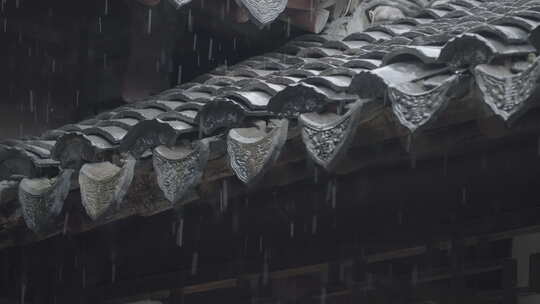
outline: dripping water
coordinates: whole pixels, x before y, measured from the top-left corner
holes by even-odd
[[[294,222],[292,220],[289,225],[290,231],[290,238],[294,238],[295,226]]]
[[[191,271],[191,275],[195,275],[197,274],[198,264],[198,253],[199,252],[195,251],[192,256]]]
[[[65,216],[64,217],[63,232],[62,230],[63,235],[66,235],[67,233],[69,221],[69,212],[66,212]]]
[[[208,56],[208,60],[211,61],[212,59],[212,54],[213,44],[213,40],[211,37],[209,40]]]
[[[148,17],[147,30],[147,34],[149,34],[150,36],[152,29],[152,9],[150,8],[148,8],[147,19]]]
[[[183,237],[184,223],[184,219],[182,218],[180,218],[178,225],[178,227],[176,235],[177,246],[180,247],[184,246],[183,245]]]
[[[178,68],[177,83],[177,84],[181,84],[182,82],[182,65],[179,65]]]
[[[189,32],[193,32],[193,19],[191,7],[188,11],[188,30]]]

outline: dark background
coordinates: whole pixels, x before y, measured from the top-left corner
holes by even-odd
[[[261,30],[251,23],[235,24],[227,18],[216,18],[195,7],[187,6],[179,10],[165,0],[154,6],[147,6],[135,0],[75,0],[1,0],[0,33],[0,138],[38,136],[46,130],[87,118],[105,110],[138,100],[177,84],[179,67],[181,67],[181,81],[186,82],[222,64],[232,65],[242,59],[274,49],[288,40],[285,25],[277,22]]]

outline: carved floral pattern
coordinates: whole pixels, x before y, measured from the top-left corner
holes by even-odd
[[[418,94],[410,94],[405,91],[397,87],[388,87],[388,95],[392,103],[392,108],[394,113],[402,125],[403,125],[413,132],[427,123],[441,110],[445,107],[449,98],[447,95],[448,91],[457,80],[457,76],[452,76],[440,85],[428,91]]]
[[[512,76],[503,76],[491,74],[483,69],[482,66],[477,67],[474,72],[477,83],[483,96],[484,101],[494,112],[505,120],[509,119],[526,105],[525,103],[533,93],[540,77],[540,67],[539,60],[537,59],[531,64],[529,64],[525,70]]]
[[[229,133],[227,144],[227,148],[231,167],[239,179],[245,183],[251,183],[257,178],[263,175],[267,168],[277,159],[286,139],[288,127],[288,121],[284,119],[277,122],[273,129],[260,139],[253,141],[239,139],[234,137]]]

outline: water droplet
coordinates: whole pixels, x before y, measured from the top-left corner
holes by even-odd
[[[295,226],[294,222],[292,220],[289,225],[290,231],[290,238],[294,238]]]
[[[191,275],[195,275],[197,274],[198,264],[198,253],[199,252],[195,251],[192,256],[191,271]]]
[[[317,233],[317,215],[313,215],[312,220],[312,231],[311,231],[313,235]]]
[[[30,112],[32,113],[34,110],[34,97],[33,90],[29,90],[29,102]]]
[[[197,34],[194,34],[193,37],[193,51],[196,51],[197,47]]]
[[[191,7],[188,11],[188,30],[189,32],[193,32],[193,19]]]
[[[69,212],[66,212],[65,217],[64,215],[64,220],[62,234],[65,235],[67,234],[69,223]]]
[[[321,299],[320,297],[321,301],[320,300],[321,304],[325,304],[326,302],[327,292],[325,287],[322,287],[321,290]]]
[[[104,15],[108,15],[109,9],[109,5],[108,0],[105,0],[104,5]]]
[[[411,275],[411,281],[413,286],[416,286],[418,282],[418,265],[415,264],[413,267]]]
[[[223,179],[222,182],[220,194],[221,194],[220,201],[220,211],[223,212],[227,209],[228,203],[228,184],[227,179]]]
[[[286,33],[286,37],[288,38],[290,37],[291,29],[291,23],[290,18],[291,17],[287,16],[287,22]]]
[[[102,19],[100,15],[98,18],[98,33],[102,33]]]
[[[179,65],[178,68],[177,80],[177,84],[181,84],[182,82],[182,65]]]
[[[176,241],[177,239],[177,246],[182,247],[183,245],[183,236],[184,224],[184,220],[185,219],[181,218],[178,225],[177,236]]]
[[[147,30],[147,34],[151,34],[152,26],[152,9],[150,8],[148,8],[148,15],[147,19],[148,17]]]
[[[213,40],[211,37],[209,40],[208,58],[208,60],[211,61],[212,59],[213,42]]]
[[[233,50],[236,51],[237,47],[237,38],[235,38],[237,37],[233,38]],[[540,139],[539,142],[540,144]]]
[[[25,304],[26,288],[26,283],[24,279],[23,280],[21,283],[21,304]]]

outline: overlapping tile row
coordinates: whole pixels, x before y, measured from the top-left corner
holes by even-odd
[[[475,83],[485,102],[504,119],[512,118],[525,107],[535,88],[539,72],[534,45],[536,29],[540,23],[540,0],[516,1],[436,0],[412,14],[410,9],[402,9],[407,17],[389,23],[374,25],[364,31],[339,39],[318,35],[308,35],[296,39],[274,52],[251,58],[233,66],[219,68],[190,82],[163,92],[146,100],[113,110],[88,120],[48,132],[38,139],[5,141],[0,144],[0,195],[17,187],[19,200],[28,226],[38,232],[48,230],[61,209],[66,189],[78,187],[81,192],[81,202],[91,219],[98,219],[121,204],[137,171],[137,160],[151,157],[156,181],[165,198],[174,204],[181,201],[190,190],[200,182],[216,137],[225,132],[227,158],[231,168],[238,178],[249,185],[257,182],[278,158],[287,138],[290,122],[298,121],[308,155],[314,162],[328,170],[333,169],[351,142],[360,120],[371,106],[382,107],[390,104],[397,120],[412,133],[429,124],[451,100],[469,92],[471,83]]]

